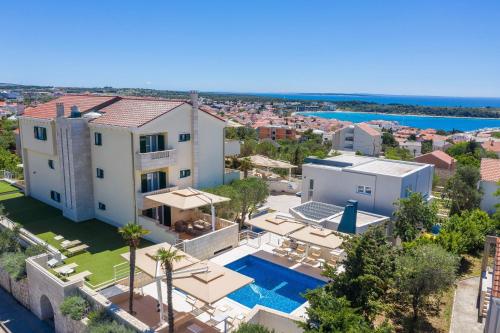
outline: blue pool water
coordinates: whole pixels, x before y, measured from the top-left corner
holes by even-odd
[[[249,255],[227,265],[225,267],[250,277],[256,280],[251,284],[246,286],[228,295],[229,298],[250,308],[258,304],[281,311],[286,313],[290,313],[306,301],[301,295],[309,289],[314,289],[325,284],[324,282],[296,271],[274,264],[270,262],[254,256]]]
[[[500,119],[484,118],[445,117],[434,117],[414,115],[401,115],[378,113],[356,112],[335,111],[333,112],[301,112],[300,114],[307,116],[311,116],[329,119],[335,119],[343,121],[349,121],[355,123],[364,122],[374,120],[379,120],[396,121],[401,125],[424,129],[430,128],[446,130],[450,131],[454,129],[464,131],[471,131],[486,128],[500,127]]]

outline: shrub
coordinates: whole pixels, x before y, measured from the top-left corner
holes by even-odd
[[[85,299],[80,296],[69,296],[71,297],[66,297],[60,306],[60,310],[63,315],[68,317],[74,320],[80,320],[84,318],[87,313],[89,309],[89,304]]]
[[[25,261],[27,257],[24,253],[20,252],[6,252],[1,255],[0,260],[0,264],[3,268],[10,276],[12,278],[16,280],[21,280],[26,277],[26,266]]]
[[[275,330],[270,330],[265,327],[261,325],[256,324],[242,323],[239,327],[235,332],[236,333],[273,333],[274,331]]]
[[[120,324],[113,320],[111,318],[105,311],[101,310],[97,310],[89,313],[88,316],[89,321],[88,326],[88,332],[93,333],[135,333],[135,331],[121,324]]]

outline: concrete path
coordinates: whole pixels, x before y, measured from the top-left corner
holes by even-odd
[[[460,281],[458,284],[454,300],[451,322],[450,333],[461,333],[465,332],[470,333],[482,333],[484,330],[484,324],[477,322],[478,312],[476,308],[477,294],[479,286],[479,277],[476,278],[472,278]]]
[[[0,288],[0,320],[5,326],[9,330],[13,333],[53,333],[55,330],[46,323],[40,320],[32,313],[21,305],[8,293],[4,289]],[[2,330],[0,327],[0,333]]]

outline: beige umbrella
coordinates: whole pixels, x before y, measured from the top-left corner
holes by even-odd
[[[229,294],[255,281],[251,278],[209,261],[203,261],[195,264],[184,270],[174,272],[173,279],[173,284],[176,288],[181,290],[206,303],[211,304],[225,297]]]
[[[343,240],[340,236],[336,235],[332,230],[328,229],[322,229],[308,226],[289,235],[289,237],[303,242],[331,249],[336,249],[342,244]]]
[[[262,167],[267,169],[271,168],[284,169],[288,169],[289,177],[290,179],[291,174],[291,170],[292,168],[296,168],[298,167],[285,161],[275,160],[262,155],[251,155],[253,156],[246,157],[244,158],[249,158],[252,164],[258,167]]]
[[[285,236],[289,234],[305,227],[306,225],[302,223],[292,220],[280,217],[275,214],[264,214],[266,215],[259,216],[248,221],[245,223],[252,226],[272,233],[281,236]]]

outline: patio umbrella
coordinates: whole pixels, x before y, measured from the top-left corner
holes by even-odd
[[[229,294],[253,282],[253,279],[244,275],[209,261],[203,261],[195,264],[184,270],[174,272],[173,281],[173,286],[208,304],[212,304],[225,297]]]
[[[337,235],[330,229],[322,229],[308,226],[289,235],[289,237],[306,243],[316,245],[322,247],[331,249],[335,249],[339,247],[342,243],[343,239]]]
[[[269,232],[281,236],[285,236],[289,234],[305,227],[306,225],[302,223],[292,220],[276,216],[276,214],[268,214],[259,216],[248,221],[245,223],[252,226]]]

